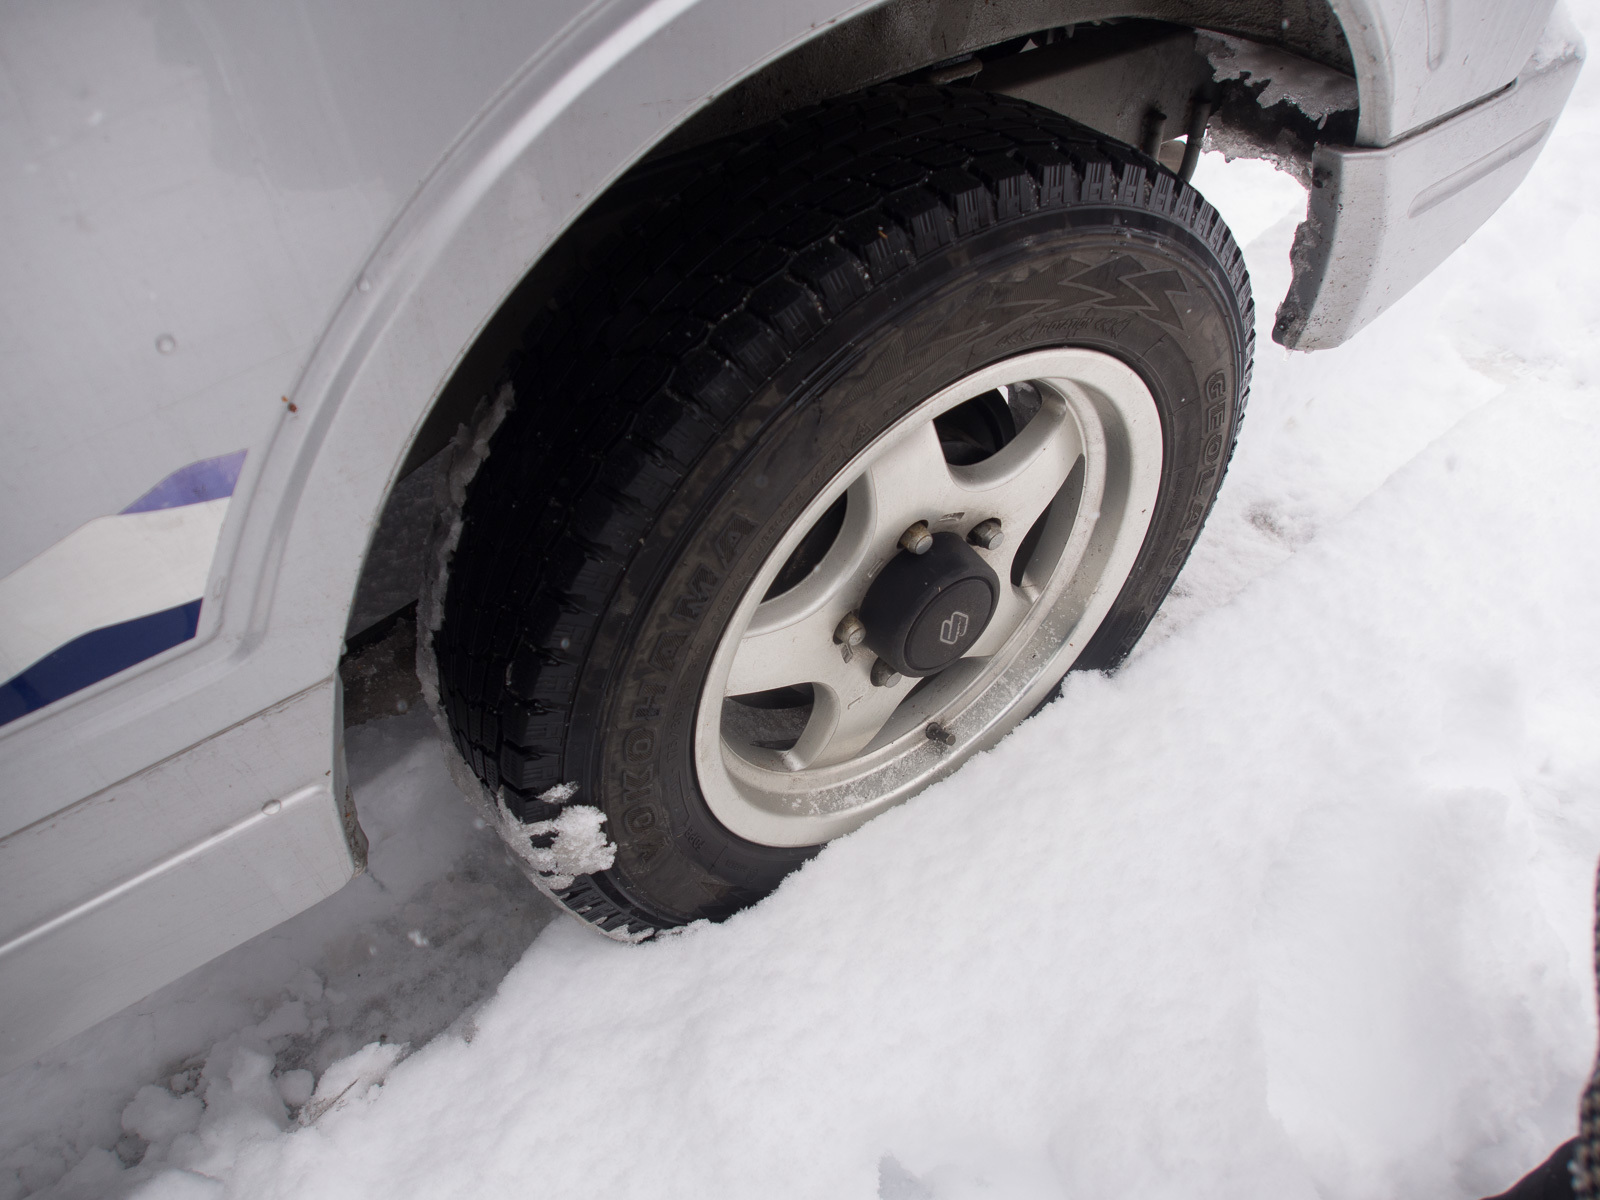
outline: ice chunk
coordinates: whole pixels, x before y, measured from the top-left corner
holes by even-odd
[[[1356,81],[1349,76],[1269,46],[1217,33],[1207,33],[1200,36],[1197,45],[1210,62],[1216,80],[1241,79],[1251,83],[1265,83],[1266,87],[1257,97],[1257,103],[1265,109],[1286,101],[1320,124],[1335,112],[1356,109],[1358,101]]]

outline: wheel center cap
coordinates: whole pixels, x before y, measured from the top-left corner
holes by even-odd
[[[993,614],[999,591],[999,580],[987,563],[955,533],[935,533],[932,547],[922,556],[902,551],[887,563],[868,591],[858,611],[866,631],[865,644],[899,673],[920,678],[935,674],[965,654],[978,641]]]

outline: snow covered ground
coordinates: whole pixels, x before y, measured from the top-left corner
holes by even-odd
[[[1245,242],[1264,322],[1249,418],[1224,494],[1174,594],[1132,661],[1114,677],[1075,676],[1059,701],[956,776],[830,847],[756,910],[641,947],[610,943],[549,912],[454,793],[426,720],[415,712],[354,730],[349,752],[373,870],[339,895],[0,1080],[0,1196],[60,1197],[877,1197],[883,1200],[1062,1197],[1471,1198],[1501,1189],[1570,1134],[1595,1035],[1590,926],[1600,815],[1600,241],[1586,201],[1599,192],[1600,76],[1591,68],[1530,180],[1486,229],[1376,326],[1337,352],[1290,357],[1266,337],[1304,193],[1262,164],[1205,162],[1198,180]],[[1577,13],[1600,45],[1600,2]]]

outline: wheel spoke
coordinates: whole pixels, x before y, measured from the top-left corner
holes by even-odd
[[[726,694],[741,695],[807,683],[813,685],[813,707],[805,729],[793,748],[779,754],[791,770],[831,765],[852,757],[872,741],[916,680],[903,677],[890,686],[874,686],[870,678],[875,655],[857,648],[847,658],[842,647],[831,639],[837,623],[826,610],[819,610],[794,623],[748,634],[741,642]]]
[[[871,654],[856,655],[850,667],[835,674],[833,679],[816,687],[813,711],[808,725],[793,749],[783,756],[793,769],[827,766],[850,759],[871,743],[917,680],[904,676],[889,686],[874,686],[870,680]]]
[[[836,603],[827,603],[787,620],[778,605],[784,597],[760,606],[736,652],[724,694],[732,697],[819,681],[833,674],[833,662],[843,662],[842,648],[833,641],[833,632],[847,609],[842,598]],[[775,612],[762,613],[771,606]]]
[[[870,463],[862,481],[870,507],[872,553],[885,560],[895,552],[898,539],[911,524],[922,519],[933,523],[946,514],[961,511],[966,500],[945,459],[934,423],[929,419],[903,431],[892,444],[885,447]]]
[[[1060,396],[1048,392],[1043,406],[1016,438],[991,457],[969,467],[956,467],[948,470],[964,503],[972,513],[999,519],[1013,548],[1053,499],[1085,450],[1078,426]]]
[[[789,590],[757,606],[737,650],[724,694],[734,696],[816,681],[827,677],[839,662],[848,661],[833,636],[841,619],[860,601],[858,578],[862,561],[872,550],[873,527],[871,498],[862,484],[849,489],[845,519],[832,545],[811,573]]]

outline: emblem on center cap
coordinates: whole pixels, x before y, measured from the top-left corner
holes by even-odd
[[[969,615],[961,610],[952,613],[942,622],[939,636],[941,642],[947,645],[956,645],[967,632],[969,625]]]

